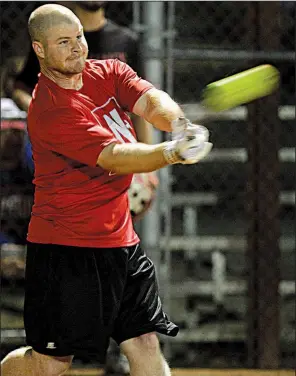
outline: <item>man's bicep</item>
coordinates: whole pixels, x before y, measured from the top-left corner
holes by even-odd
[[[113,152],[114,148],[117,143],[118,142],[111,142],[111,143],[105,146],[101,151],[97,158],[96,165],[108,171],[112,171],[114,158]]]
[[[120,61],[116,61],[115,66],[114,72],[115,76],[115,87],[117,99],[122,107],[126,109],[131,112],[133,108],[136,101],[148,90],[154,87],[151,83],[139,77],[135,71],[128,65]]]
[[[158,101],[159,95],[159,90],[155,88],[151,88],[153,89],[148,90],[138,98],[134,105],[132,109],[132,113],[141,117],[145,118],[153,109],[153,103]]]

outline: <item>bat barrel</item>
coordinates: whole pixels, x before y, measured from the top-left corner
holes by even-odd
[[[207,85],[203,93],[203,105],[214,112],[222,111],[244,104],[263,97],[269,95],[277,89],[279,85],[279,72],[273,65],[265,64],[225,78]]]

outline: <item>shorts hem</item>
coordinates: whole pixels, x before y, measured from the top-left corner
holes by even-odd
[[[63,357],[74,356],[75,354],[69,350],[62,350],[50,349],[42,348],[30,342],[28,342],[28,346],[32,347],[33,350],[40,354],[55,357]]]
[[[139,337],[139,336],[150,333],[155,332],[172,337],[178,336],[177,335],[179,331],[179,330],[178,326],[174,325],[174,326],[170,331],[167,327],[165,328],[161,325],[151,325],[143,327],[137,330],[137,329],[134,330],[119,336],[112,337],[116,342],[119,345],[123,342],[130,339]]]
[[[131,241],[127,242],[120,242],[118,241],[117,243],[111,242],[113,243],[97,242],[88,241],[86,242],[82,241],[74,240],[55,239],[54,241],[47,239],[35,239],[31,237],[29,239],[29,236],[26,240],[27,243],[37,244],[44,245],[51,245],[66,246],[80,248],[95,248],[100,249],[100,248],[104,249],[109,248],[111,249],[116,248],[120,248],[131,247],[136,245],[140,243],[140,242],[139,238],[136,238]]]
[[[51,349],[42,348],[37,345],[27,343],[29,344],[27,346],[31,347],[33,350],[40,354],[53,357],[67,357],[72,356],[76,358],[82,357],[86,357],[92,360],[96,359],[95,360],[103,364],[106,360],[107,349],[103,351],[99,349],[90,351],[86,347],[82,349],[57,350]]]

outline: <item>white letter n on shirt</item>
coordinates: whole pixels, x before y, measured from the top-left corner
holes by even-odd
[[[109,112],[111,117],[107,115],[103,115],[103,116],[105,120],[117,139],[123,142],[125,142],[123,138],[121,137],[123,136],[132,143],[136,143],[137,141],[133,135],[130,131],[131,125],[125,120],[124,122],[121,118],[116,109],[114,109]]]

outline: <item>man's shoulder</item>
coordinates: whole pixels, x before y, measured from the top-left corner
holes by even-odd
[[[36,86],[32,94],[32,99],[28,116],[30,115],[36,117],[40,117],[40,115],[52,109],[57,108],[61,105],[65,106],[69,105],[69,99],[65,96],[58,93],[54,93],[49,87],[45,85],[40,81]]]
[[[90,59],[86,61],[85,74],[90,77],[96,81],[104,80],[104,85],[108,85],[108,81],[112,80],[119,75],[128,72],[131,68],[124,62],[117,58],[112,58],[108,59],[101,59],[103,60]]]
[[[106,78],[106,75],[112,74],[114,71],[115,66],[117,65],[119,60],[117,59],[88,59],[86,60],[85,71],[87,73],[94,73],[98,76],[105,78]]]
[[[83,118],[85,115],[85,111],[82,106],[76,105],[59,104],[58,106],[49,103],[42,107],[34,106],[34,104],[31,105],[28,112],[28,126],[29,130],[39,133],[44,131],[45,127],[50,127],[47,129],[51,129],[51,127],[64,123],[72,124],[72,122],[79,118]],[[39,125],[42,124],[42,127]]]
[[[41,81],[39,81],[35,88],[33,92],[31,104],[28,113],[28,120],[30,121],[41,119],[45,122],[52,120],[57,116],[70,111],[73,113],[77,110],[77,104],[73,99],[71,95],[67,95],[61,91],[57,90],[52,90],[52,88]]]

